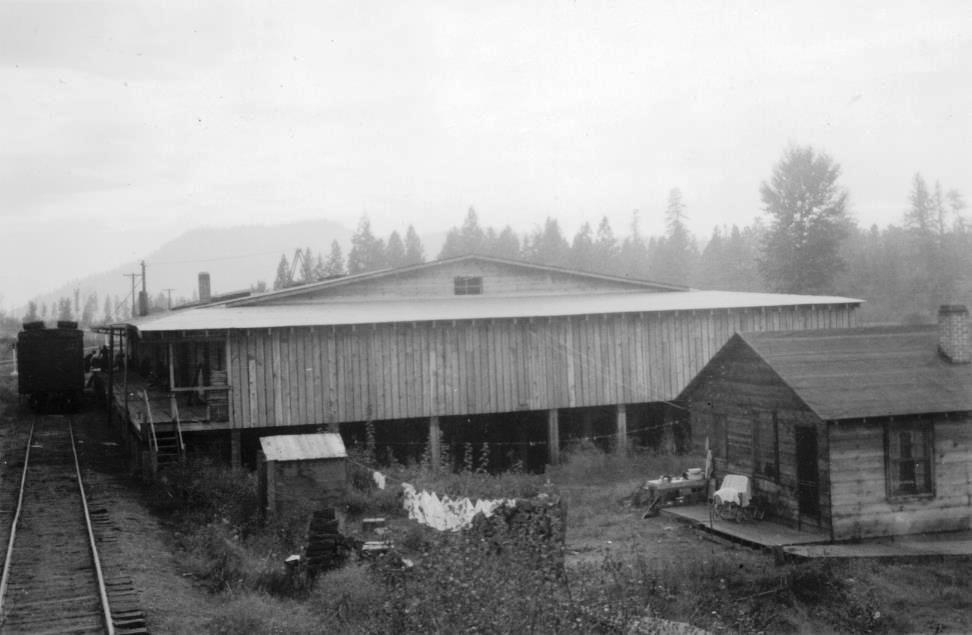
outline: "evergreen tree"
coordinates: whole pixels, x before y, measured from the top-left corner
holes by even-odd
[[[125,321],[131,318],[131,306],[129,302],[125,301],[119,301],[116,295],[114,304],[117,321]]]
[[[730,290],[725,281],[725,242],[722,235],[722,229],[717,225],[713,230],[711,237],[701,252],[699,266],[697,270],[694,285],[700,288]]]
[[[398,232],[394,230],[390,235],[385,250],[385,260],[388,267],[396,268],[404,266],[406,262],[405,246]]]
[[[638,210],[632,212],[631,233],[622,241],[617,260],[617,264],[614,268],[618,274],[641,279],[651,279],[654,274],[650,265],[651,239],[646,243],[640,231]]]
[[[86,298],[81,314],[80,323],[86,327],[92,325],[94,321],[98,305],[97,294],[93,292]]]
[[[563,235],[556,219],[548,217],[545,222],[542,230],[536,230],[529,240],[525,250],[528,260],[541,264],[565,267],[569,262],[570,247]]]
[[[905,215],[905,226],[911,230],[922,239],[931,243],[933,239],[934,205],[931,194],[925,181],[919,172],[913,176],[912,189],[908,196],[910,205]]]
[[[40,313],[40,317],[41,319],[45,319],[47,318],[48,310],[48,306],[46,302],[42,302],[41,304]]]
[[[38,306],[36,302],[32,300],[28,302],[27,311],[23,319],[24,322],[30,322],[39,320],[38,310]]]
[[[485,252],[486,244],[486,234],[479,224],[477,214],[474,208],[470,207],[467,212],[463,225],[459,228],[454,227],[450,229],[439,255],[439,259],[449,258],[471,254],[481,254]]]
[[[114,313],[110,295],[106,295],[103,310],[103,316],[102,318],[103,324],[111,324],[114,320]]]
[[[495,256],[500,258],[515,259],[522,259],[520,240],[516,233],[512,229],[508,224],[501,230],[497,236],[491,252]]]
[[[314,279],[318,281],[323,280],[327,277],[325,270],[325,262],[319,251],[314,260],[313,273]]]
[[[964,205],[961,195],[955,191],[944,193],[940,183],[936,182],[933,190],[929,189],[921,174],[915,173],[909,198],[909,206],[904,219],[910,238],[908,247],[915,266],[907,270],[912,297],[917,300],[912,312],[918,315],[928,314],[935,306],[952,301],[964,285],[964,271],[968,269],[962,236],[964,232],[964,220],[961,216],[961,210]]]
[[[741,230],[738,226],[733,225],[726,241],[724,258],[726,277],[725,289],[739,291],[763,291],[767,290],[758,268],[758,259],[759,251],[763,238],[763,226],[758,222]]]
[[[352,237],[347,266],[349,274],[355,274],[378,269],[385,267],[385,250],[383,241],[373,235],[367,216],[362,216],[357,229]]]
[[[698,254],[694,241],[686,225],[687,217],[681,191],[677,188],[670,189],[665,215],[667,234],[659,245],[659,255],[653,275],[658,280],[681,285],[689,284],[696,266]]]
[[[284,289],[292,285],[292,281],[290,273],[290,266],[286,254],[282,254],[278,264],[277,271],[273,287],[274,290]]]
[[[585,222],[574,236],[571,246],[570,257],[570,267],[586,271],[600,271],[596,268],[594,254],[594,243],[591,226],[588,222]]]
[[[56,319],[60,321],[62,320],[67,321],[72,320],[72,302],[70,297],[61,297],[57,303],[57,314]]]
[[[479,254],[483,253],[485,240],[485,234],[483,230],[479,225],[478,216],[474,208],[470,207],[467,212],[467,214],[460,232],[460,239],[465,253],[474,254]]]
[[[458,227],[453,227],[448,230],[442,247],[438,255],[439,260],[456,257],[464,254],[461,242],[460,231]]]
[[[760,191],[765,211],[770,217],[770,225],[766,234],[759,263],[761,272],[773,291],[795,293],[825,293],[831,290],[835,278],[845,265],[840,255],[841,242],[847,234],[850,223],[846,210],[848,194],[837,183],[841,169],[826,153],[817,153],[811,146],[787,148],[773,172],[770,181],[763,183]]]
[[[618,273],[622,268],[619,262],[621,250],[607,217],[603,216],[598,226],[593,246],[593,270],[602,273]]]
[[[336,239],[331,242],[330,252],[327,259],[324,264],[323,270],[324,278],[327,278],[346,275],[346,273],[343,254],[340,245]]]
[[[406,232],[405,241],[405,252],[404,265],[411,265],[420,264],[425,262],[425,255],[423,246],[420,238],[412,225],[409,225]]]
[[[317,279],[314,272],[314,266],[315,262],[310,247],[306,247],[301,253],[300,273],[303,284],[315,281]]]

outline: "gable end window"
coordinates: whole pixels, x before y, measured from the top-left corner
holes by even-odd
[[[911,420],[902,422],[892,422],[887,425],[885,437],[885,458],[887,474],[888,497],[915,496],[934,496],[933,451],[934,447],[933,430],[934,426],[932,421]]]
[[[483,280],[481,276],[456,276],[454,279],[454,295],[480,295],[483,291]]]

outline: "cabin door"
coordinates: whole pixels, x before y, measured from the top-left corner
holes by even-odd
[[[818,452],[816,430],[812,427],[797,427],[795,431],[796,437],[796,461],[798,488],[798,502],[800,515],[820,518],[819,495]]]

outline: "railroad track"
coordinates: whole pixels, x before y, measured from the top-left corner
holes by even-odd
[[[46,416],[34,419],[24,457],[18,500],[9,531],[9,538],[0,586],[0,633],[147,633],[143,617],[135,604],[134,592],[128,579],[104,579],[95,538],[102,514],[89,512],[81,476],[70,417]]]

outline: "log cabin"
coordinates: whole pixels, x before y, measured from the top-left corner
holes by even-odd
[[[515,448],[522,463],[534,465],[558,461],[562,436],[608,439],[619,450],[660,415],[656,405],[671,401],[735,331],[854,327],[859,300],[840,297],[693,290],[671,285],[483,256],[462,257],[348,276],[255,295],[212,301],[208,274],[201,278],[200,302],[190,308],[142,317],[113,327],[127,360],[118,401],[122,416],[140,440],[175,426],[180,435],[214,431],[228,435],[230,461],[248,457],[258,435],[326,429],[354,437],[367,425],[387,443],[427,450],[437,465],[442,446],[470,440]]]
[[[678,400],[687,406],[694,431],[708,438],[717,476],[733,473],[751,476],[755,492],[773,501],[777,518],[798,526],[814,527],[830,534],[831,541],[968,529],[972,512],[972,371],[968,311],[964,305],[941,306],[938,325],[858,328],[796,332],[736,333],[681,393]]]

